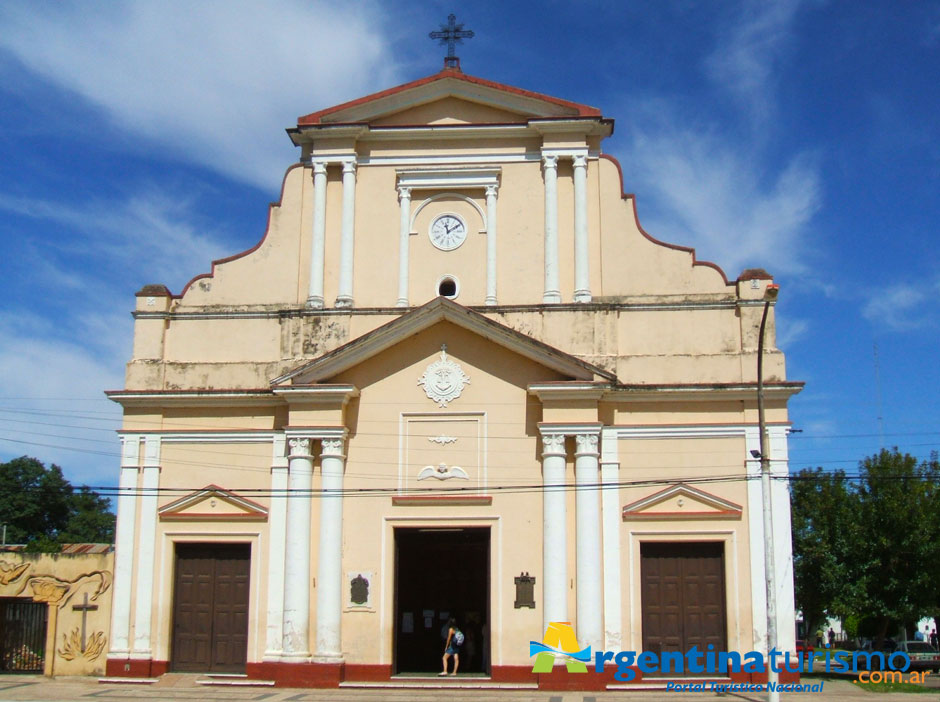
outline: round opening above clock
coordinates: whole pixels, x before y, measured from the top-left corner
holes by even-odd
[[[455,299],[459,293],[459,282],[456,277],[449,275],[444,275],[437,281],[437,295],[450,299]]]
[[[464,219],[456,213],[443,213],[436,216],[431,222],[429,228],[429,237],[432,244],[437,248],[443,251],[451,251],[462,245],[467,238],[468,228]]]

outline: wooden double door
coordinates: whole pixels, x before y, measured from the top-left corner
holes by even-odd
[[[251,554],[250,544],[203,544],[176,544],[176,557],[171,664],[174,671],[193,672],[244,673],[247,651],[249,584]]]
[[[710,643],[716,651],[727,651],[724,563],[724,544],[719,542],[689,542],[667,543],[641,543],[641,591],[643,650],[656,652],[673,651],[687,652],[694,645],[704,652]]]

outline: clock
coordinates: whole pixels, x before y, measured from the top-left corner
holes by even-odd
[[[467,234],[467,226],[463,219],[457,215],[448,213],[437,216],[431,223],[429,230],[429,237],[433,245],[440,250],[447,251],[456,249],[465,241]]]

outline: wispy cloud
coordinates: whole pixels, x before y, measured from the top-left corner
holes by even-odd
[[[738,11],[723,24],[714,50],[705,63],[706,74],[718,86],[730,92],[751,114],[757,121],[762,122],[774,109],[775,70],[792,37],[792,22],[805,0],[777,0],[771,3],[760,0],[745,0],[736,7]]]
[[[863,309],[863,316],[873,323],[894,331],[905,331],[919,329],[936,324],[940,315],[937,311],[935,301],[940,293],[940,278],[930,281],[926,281],[921,284],[909,283],[901,283],[869,291],[869,298]]]
[[[97,285],[102,270],[120,271],[122,275],[133,274],[137,282],[161,282],[178,287],[195,274],[206,268],[211,260],[229,252],[229,247],[209,223],[201,224],[193,210],[195,206],[160,188],[133,193],[122,200],[97,200],[75,205],[0,193],[0,210],[34,220],[62,225],[70,235],[65,239],[48,239],[30,242],[41,263],[39,271],[50,285],[88,288]],[[76,257],[84,257],[95,261],[93,270],[75,268]]]
[[[261,3],[244,0],[209,0],[204,2],[129,0],[123,3],[94,5],[77,2],[3,3],[0,7],[0,46],[49,82],[73,92],[103,110],[113,122],[129,132],[157,142],[174,157],[208,167],[240,181],[272,188],[282,176],[284,165],[297,156],[281,129],[295,123],[298,115],[396,83],[399,71],[382,26],[390,21],[377,3],[330,4],[283,0]]]
[[[787,317],[779,318],[778,316],[776,331],[776,346],[784,351],[795,346],[798,341],[806,337],[810,330],[809,321]]]
[[[762,266],[774,273],[797,273],[803,270],[807,252],[804,245],[807,226],[820,206],[822,197],[818,168],[810,154],[797,155],[777,173],[763,166],[745,146],[730,137],[675,126],[660,114],[657,124],[650,122],[636,128],[630,149],[630,159],[636,190],[652,198],[653,216],[643,214],[643,199],[639,199],[644,226],[658,237],[695,246],[699,257],[718,262],[732,278],[745,267]]]

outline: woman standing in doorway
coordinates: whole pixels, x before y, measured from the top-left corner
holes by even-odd
[[[442,660],[443,664],[443,671],[438,676],[448,676],[448,656],[453,655],[454,661],[452,676],[456,676],[459,665],[459,650],[464,640],[464,636],[457,627],[455,618],[451,617],[447,623],[447,636],[445,644],[445,648]]]

